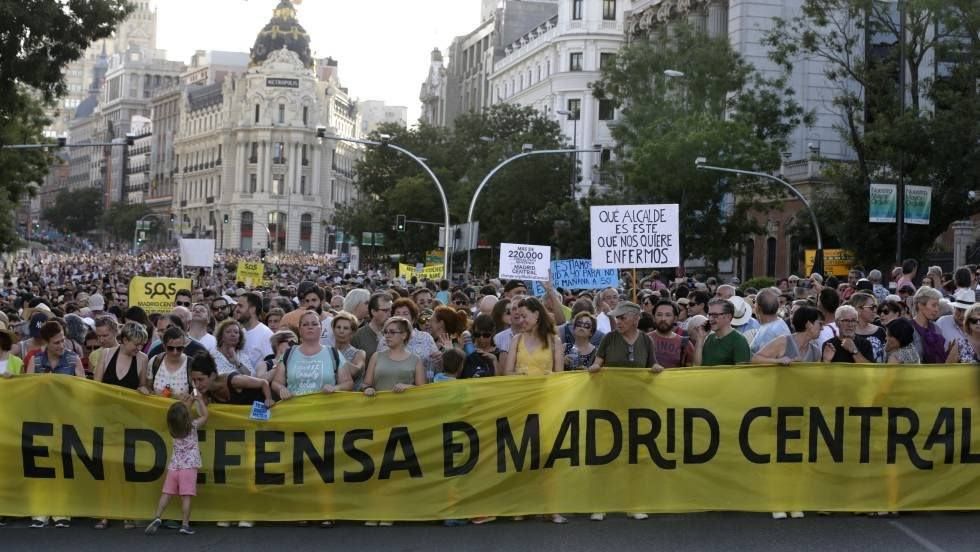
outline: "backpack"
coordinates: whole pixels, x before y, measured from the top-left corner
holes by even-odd
[[[331,346],[327,346],[331,351],[332,357],[334,361],[334,375],[335,383],[338,383],[338,375],[340,364],[341,366],[339,353],[335,347]],[[286,365],[291,352],[299,345],[293,345],[287,350],[282,359],[282,364],[285,369]],[[285,379],[285,373],[284,375],[284,381]]]
[[[151,370],[151,376],[149,382],[150,389],[152,390],[155,380],[155,378],[162,364],[166,353],[159,353],[150,360]],[[188,387],[189,391],[194,389],[190,374],[191,370],[190,371],[189,361],[186,371]]]

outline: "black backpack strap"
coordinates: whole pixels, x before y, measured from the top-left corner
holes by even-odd
[[[164,353],[159,353],[151,359],[151,371],[152,377],[150,381],[151,385],[155,380],[155,378],[163,361],[164,357]],[[190,371],[188,367],[188,375]]]
[[[336,347],[331,346],[330,348],[332,353],[332,356],[334,360],[334,366],[335,384],[338,384],[340,362],[340,358],[339,353]]]

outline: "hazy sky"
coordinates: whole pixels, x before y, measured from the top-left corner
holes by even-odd
[[[445,53],[453,37],[464,34],[475,28],[480,18],[480,0],[302,0],[298,5],[298,19],[311,37],[311,47],[316,57],[330,56],[339,61],[339,73],[342,85],[348,88],[353,98],[364,100],[382,100],[391,105],[401,105],[409,108],[409,125],[417,121],[421,108],[418,98],[421,84],[427,75],[431,49],[438,47]],[[158,48],[168,50],[168,58],[188,63],[195,50],[216,50],[248,52],[258,33],[269,20],[279,0],[155,0],[158,11]]]

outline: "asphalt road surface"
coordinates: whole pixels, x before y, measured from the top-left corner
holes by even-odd
[[[543,519],[497,521],[486,525],[450,528],[435,524],[398,524],[389,528],[371,528],[353,523],[341,523],[331,529],[262,524],[252,529],[219,528],[211,524],[195,524],[196,536],[178,536],[176,531],[163,529],[154,537],[144,536],[141,529],[124,530],[118,522],[105,531],[93,530],[91,520],[75,520],[71,529],[29,529],[25,520],[14,520],[0,530],[0,550],[6,552],[59,550],[113,552],[131,551],[260,550],[267,552],[291,552],[308,550],[407,551],[591,551],[774,551],[893,552],[914,551],[937,552],[978,552],[980,545],[976,532],[980,519],[979,513],[907,513],[895,518],[874,518],[845,514],[822,516],[809,514],[803,519],[772,520],[767,514],[715,513],[651,516],[649,520],[629,520],[620,515],[611,515],[603,522],[591,522],[587,517],[570,516],[568,525],[556,525]]]

